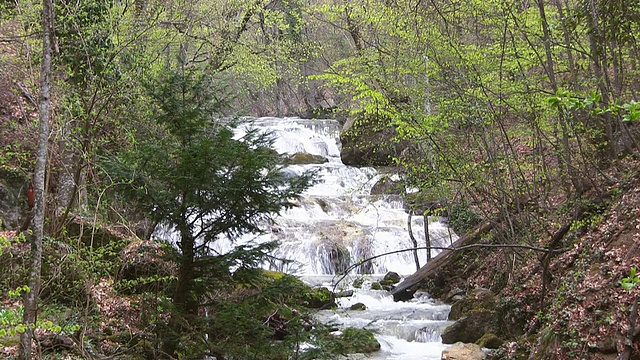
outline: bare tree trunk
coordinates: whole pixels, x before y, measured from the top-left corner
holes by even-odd
[[[412,229],[412,222],[413,210],[409,210],[409,212],[407,222],[408,232],[411,240],[414,247],[413,254],[416,267],[416,271],[420,269],[420,266],[419,259],[417,251],[418,245],[417,241],[414,236]]]
[[[49,123],[51,108],[50,85],[50,79],[53,50],[53,11],[52,0],[43,0],[43,56],[41,72],[41,84],[39,106],[40,124],[38,136],[38,146],[33,180],[35,200],[34,209],[34,237],[31,249],[31,261],[28,285],[29,291],[24,298],[24,309],[23,322],[26,326],[26,330],[20,337],[19,358],[25,360],[31,359],[34,325],[37,318],[37,308],[41,282],[41,267],[45,206],[45,173],[47,162],[47,157],[49,133]]]
[[[431,261],[431,246],[432,246],[430,237],[429,228],[429,216],[426,214],[423,215],[424,227],[425,239],[427,250],[427,261]]]

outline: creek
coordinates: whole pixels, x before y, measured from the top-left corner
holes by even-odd
[[[309,169],[315,169],[321,176],[321,182],[307,190],[300,199],[299,205],[278,215],[267,233],[240,241],[260,241],[278,240],[281,245],[274,256],[294,261],[290,263],[270,262],[269,268],[297,275],[310,285],[327,287],[334,290],[355,290],[352,296],[337,299],[338,310],[322,310],[316,315],[321,322],[335,324],[338,328],[351,327],[365,328],[374,331],[382,349],[366,358],[379,359],[439,359],[445,346],[440,341],[441,330],[447,325],[448,305],[438,303],[426,294],[418,294],[409,302],[395,302],[387,290],[371,290],[371,284],[391,270],[403,276],[412,274],[416,269],[412,252],[404,252],[379,258],[357,268],[339,282],[336,275],[355,262],[375,255],[413,247],[407,228],[408,215],[400,195],[371,195],[372,186],[383,176],[375,169],[345,166],[340,159],[340,122],[333,120],[312,120],[293,118],[244,118],[238,132],[240,137],[248,126],[272,132],[275,137],[274,147],[279,153],[312,155],[315,164],[292,164],[285,169],[295,175]],[[428,229],[433,246],[447,246],[457,238],[440,218],[429,218]],[[411,220],[415,239],[425,242],[423,216],[413,216]],[[222,241],[216,244],[222,253],[229,250],[232,244]],[[354,303],[363,303],[367,310],[348,310]],[[423,250],[418,255],[424,265],[427,251]],[[355,279],[363,283],[358,289],[353,286]],[[439,252],[432,249],[433,257]]]

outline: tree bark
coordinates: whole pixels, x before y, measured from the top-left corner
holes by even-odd
[[[26,326],[26,331],[20,336],[19,353],[19,358],[23,360],[31,359],[34,326],[37,319],[37,310],[41,281],[41,271],[42,245],[44,233],[45,195],[45,174],[47,159],[49,132],[49,122],[51,114],[50,78],[53,52],[54,18],[52,0],[43,0],[43,56],[41,72],[41,84],[39,104],[39,121],[38,146],[33,180],[34,192],[34,236],[31,248],[31,261],[28,285],[29,291],[24,298],[24,309],[23,322]]]

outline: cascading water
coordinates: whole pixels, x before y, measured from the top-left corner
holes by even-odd
[[[354,296],[337,299],[340,310],[324,310],[317,315],[320,320],[344,327],[364,327],[375,332],[381,347],[380,353],[372,354],[371,358],[384,359],[440,359],[442,348],[439,331],[446,325],[449,306],[437,304],[425,295],[408,302],[395,303],[386,290],[370,290],[370,283],[390,271],[405,275],[412,274],[416,270],[412,251],[382,257],[360,267],[340,284],[333,284],[334,275],[351,264],[374,255],[406,249],[414,247],[407,230],[408,215],[399,196],[389,195],[370,196],[371,187],[381,178],[375,169],[344,166],[340,158],[339,123],[334,120],[309,120],[294,118],[259,118],[247,120],[245,127],[256,127],[273,133],[275,137],[275,150],[289,154],[306,153],[327,159],[322,164],[290,165],[287,170],[298,174],[308,169],[315,169],[320,172],[322,181],[305,192],[298,207],[282,213],[271,227],[271,232],[261,236],[257,241],[278,240],[281,244],[276,256],[295,261],[286,267],[272,263],[274,269],[297,274],[310,284],[336,286],[342,289],[351,289],[354,278],[364,276],[367,280],[360,289],[355,289]],[[443,222],[433,221],[428,224],[431,242],[435,246],[445,246],[456,239]],[[414,216],[411,221],[415,239],[424,239],[423,216]],[[345,310],[357,302],[365,304],[366,310]],[[418,254],[423,264],[427,256],[424,249]],[[238,136],[243,135],[241,126]],[[439,251],[432,250],[432,256]]]
[[[275,138],[274,148],[280,153],[313,155],[314,164],[290,165],[285,170],[297,175],[308,169],[315,169],[321,175],[321,182],[304,192],[297,206],[278,215],[265,234],[244,237],[233,243],[227,240],[217,240],[213,249],[221,254],[229,252],[233,246],[243,242],[262,242],[278,240],[280,245],[273,257],[294,261],[265,264],[269,268],[297,275],[309,284],[355,290],[353,296],[337,299],[339,310],[324,310],[317,315],[320,321],[342,327],[362,327],[372,330],[381,344],[381,350],[368,358],[377,359],[439,359],[443,348],[440,339],[440,331],[447,323],[448,306],[437,303],[425,295],[408,302],[395,303],[387,290],[370,290],[370,283],[390,271],[403,275],[412,274],[416,269],[412,252],[403,252],[382,257],[359,267],[340,283],[335,285],[336,275],[360,260],[376,255],[414,247],[407,230],[407,215],[401,197],[394,195],[370,195],[371,188],[381,177],[374,168],[356,168],[343,165],[340,156],[339,123],[334,120],[310,120],[295,118],[243,118],[236,137],[241,137],[250,127],[272,132]],[[432,246],[446,246],[457,239],[445,224],[436,220],[428,224]],[[425,239],[423,216],[414,216],[411,220],[415,239]],[[366,306],[366,310],[346,310],[358,301]],[[365,280],[361,288],[353,289],[352,282],[357,277]],[[417,252],[423,265],[426,258],[426,250]],[[432,256],[439,252],[432,249]]]

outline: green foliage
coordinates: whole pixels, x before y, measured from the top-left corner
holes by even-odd
[[[626,290],[630,290],[634,288],[636,284],[640,283],[640,277],[638,277],[637,273],[637,269],[638,268],[634,267],[630,270],[630,275],[627,277],[623,278],[620,282],[622,288]]]
[[[263,288],[251,299],[265,303],[265,310],[248,300],[239,302],[208,295],[215,289],[225,292],[232,291],[234,282],[250,289],[258,285],[260,272],[255,269],[266,260],[276,244],[240,245],[225,255],[212,256],[208,247],[222,236],[234,239],[243,234],[260,232],[263,223],[282,209],[294,206],[296,197],[316,180],[311,172],[293,178],[282,171],[284,158],[271,149],[274,140],[270,134],[248,129],[239,139],[234,136],[233,123],[217,118],[223,106],[224,88],[208,76],[190,71],[169,71],[155,79],[149,79],[146,89],[150,100],[145,111],[149,119],[143,119],[146,124],[156,123],[138,131],[134,146],[104,159],[103,163],[106,174],[114,179],[121,194],[132,203],[137,211],[146,214],[155,221],[173,227],[180,237],[177,245],[179,252],[176,257],[177,273],[173,301],[172,317],[164,336],[166,351],[189,357],[205,353],[208,342],[200,342],[204,334],[224,334],[230,329],[236,332],[233,342],[210,351],[226,353],[246,351],[245,355],[261,353],[275,345],[268,341],[270,330],[264,323],[266,316],[274,311],[286,317],[286,306],[274,308],[269,306],[285,302],[273,284],[284,284],[278,280]],[[195,318],[204,300],[217,304],[211,311],[216,313],[200,321]],[[229,273],[231,268],[237,269],[232,283]],[[245,337],[255,337],[254,341],[240,341]]]
[[[470,207],[466,204],[462,203],[458,203],[453,205],[449,211],[449,224],[455,232],[459,234],[463,234],[471,230],[481,222],[481,217]]]

